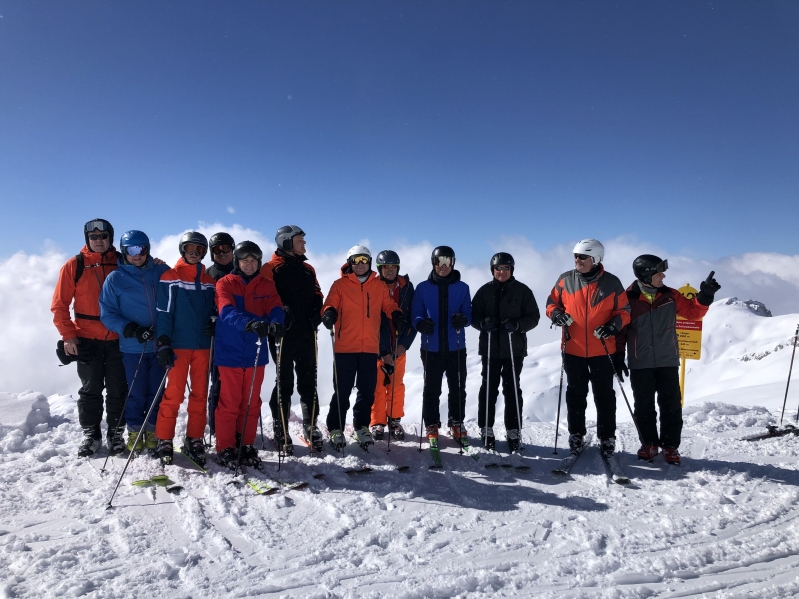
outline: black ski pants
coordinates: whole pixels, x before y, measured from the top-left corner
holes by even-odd
[[[329,432],[345,425],[347,412],[350,406],[350,394],[357,381],[357,394],[355,403],[353,407],[353,427],[357,430],[370,424],[372,408],[377,380],[377,366],[378,354],[366,353],[335,353],[334,391],[326,421]]]
[[[590,382],[597,413],[597,434],[600,440],[615,437],[616,425],[616,398],[613,386],[614,377],[612,365],[605,355],[586,358],[564,353],[564,365],[567,378],[566,401],[568,416],[568,429],[570,434],[586,434],[585,414],[587,406],[588,387]]]
[[[465,414],[466,382],[466,348],[457,351],[435,352],[421,350],[421,357],[424,367],[423,416],[424,424],[441,426],[440,411],[440,400],[443,378],[446,373],[448,389],[448,426],[455,422],[462,422]]]
[[[280,357],[279,381],[280,385],[280,402],[278,402],[278,391],[277,380],[272,392],[269,405],[275,423],[283,425],[279,410],[279,403],[282,403],[283,413],[287,427],[294,385],[294,370],[297,376],[297,390],[299,395],[304,425],[315,425],[318,415],[316,347],[313,337],[297,338],[287,336],[283,338],[283,345]],[[274,362],[278,363],[276,352],[273,351]],[[270,350],[274,344],[270,337]]]
[[[106,420],[109,430],[117,426],[118,421],[122,427],[127,423],[122,413],[128,388],[126,375],[118,340],[109,341],[93,339],[81,338],[80,344],[89,346],[92,358],[87,364],[77,363],[77,371],[82,384],[77,403],[79,422],[82,427],[99,426],[103,415],[103,390],[106,392],[105,406],[106,412]]]
[[[676,448],[680,446],[683,422],[682,417],[681,394],[679,383],[679,366],[641,369],[630,369],[630,377],[634,398],[634,411],[636,420],[645,444]],[[656,394],[660,415],[660,436],[658,436],[657,415],[655,408],[655,398]]]
[[[516,393],[515,389],[518,389],[518,413],[521,414],[523,410],[523,403],[519,377],[523,366],[524,356],[514,356],[513,361],[509,358],[492,358],[489,366],[487,356],[482,356],[482,382],[478,402],[478,424],[481,429],[486,426],[493,427],[495,420],[495,412],[499,391],[499,385],[501,379],[504,401],[504,422],[507,430],[520,428],[517,416]],[[488,388],[488,420],[486,425],[486,392]],[[515,373],[512,366],[515,361]]]

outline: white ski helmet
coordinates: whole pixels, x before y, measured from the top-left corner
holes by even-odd
[[[604,247],[597,239],[584,239],[576,244],[573,250],[573,254],[582,254],[591,256],[593,265],[596,265],[603,261],[604,255]]]
[[[351,264],[351,260],[354,256],[363,255],[368,256],[370,264],[372,260],[371,252],[366,246],[360,245],[356,245],[349,249],[347,256],[347,262]]]

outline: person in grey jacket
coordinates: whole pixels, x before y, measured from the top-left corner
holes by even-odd
[[[514,278],[514,259],[509,253],[501,252],[493,256],[490,263],[493,279],[478,290],[472,301],[472,326],[480,331],[478,354],[482,357],[482,382],[479,396],[478,421],[481,431],[481,437],[486,448],[495,449],[495,439],[493,429],[500,379],[503,383],[504,415],[508,444],[511,452],[519,449],[521,424],[516,416],[522,413],[522,396],[519,379],[527,349],[526,333],[536,327],[541,316],[533,292],[525,285]],[[518,407],[516,395],[518,391]]]
[[[617,373],[623,379],[623,373],[629,374],[634,397],[635,419],[642,438],[642,445],[638,452],[639,459],[652,460],[658,453],[659,447],[663,447],[666,461],[672,464],[680,464],[679,448],[682,428],[682,400],[679,382],[680,357],[676,329],[677,316],[690,320],[702,319],[720,286],[713,277],[714,271],[701,283],[699,292],[694,299],[685,298],[676,290],[663,285],[668,262],[653,255],[641,255],[633,261],[633,269],[636,279],[626,291],[631,309],[631,322],[621,330],[614,360]],[[660,436],[658,432],[655,400],[656,394],[660,413]],[[625,343],[629,369],[624,365]]]

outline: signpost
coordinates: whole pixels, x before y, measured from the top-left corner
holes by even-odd
[[[702,320],[687,320],[677,315],[676,329],[678,340],[681,360],[680,375],[681,405],[684,405],[685,391],[685,385],[686,359],[699,360],[701,356],[702,326]],[[677,290],[685,297],[692,300],[696,297],[698,290],[687,284]]]

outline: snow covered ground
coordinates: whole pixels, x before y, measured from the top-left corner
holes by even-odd
[[[620,457],[633,483],[624,487],[609,482],[595,447],[585,451],[568,479],[550,473],[565,451],[552,455],[560,362],[557,342],[532,348],[522,378],[525,395],[525,457],[505,460],[512,465],[528,464],[531,470],[486,469],[483,463],[458,454],[453,441],[443,438],[445,471],[430,471],[428,453],[418,453],[415,438],[392,446],[391,454],[381,442],[369,454],[351,446],[343,457],[327,453],[316,459],[297,443],[297,455],[277,472],[275,453],[264,450],[268,470],[254,476],[309,481],[309,488],[264,496],[230,483],[232,476],[212,466],[211,477],[176,465],[166,468],[169,478],[185,488],[180,494],[131,486],[129,482],[157,473],[155,461],[135,459],[115,498],[113,511],[104,509],[125,461],[111,457],[106,474],[99,472],[106,454],[85,461],[75,457],[80,434],[72,395],[0,394],[0,589],[6,597],[443,597],[794,597],[799,595],[799,473],[796,466],[799,438],[787,437],[754,443],[740,440],[779,420],[797,314],[770,318],[753,313],[743,302],[719,300],[706,317],[703,359],[689,365],[682,467],[667,467],[660,456],[651,464],[636,461],[637,437],[620,393],[618,403]],[[418,426],[421,374],[416,367],[408,375],[407,427]],[[474,418],[479,377],[477,355],[469,357],[469,418]],[[799,380],[790,392],[788,416],[793,419],[799,399]],[[345,469],[367,464],[375,468],[370,474],[345,474]],[[476,422],[469,422],[470,434],[477,436]],[[290,423],[295,437],[301,424]]]

